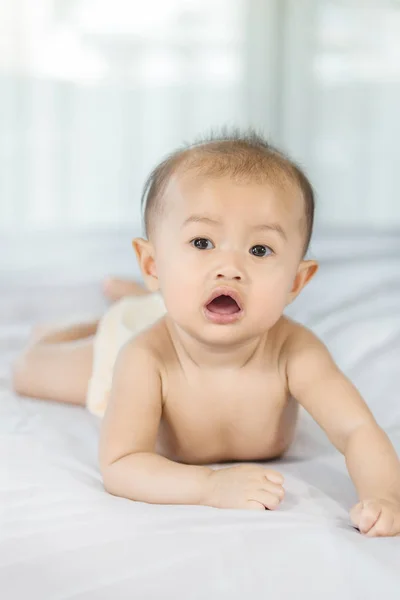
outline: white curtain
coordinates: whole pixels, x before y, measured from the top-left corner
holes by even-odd
[[[400,154],[398,142],[400,136],[400,0],[288,0],[285,5],[282,89],[282,121],[281,141],[306,166],[318,192],[318,221],[327,225],[352,226],[365,226],[369,228],[396,227],[400,226]]]
[[[302,163],[314,181],[318,197],[317,221],[326,225],[400,226],[400,154],[397,148],[400,131],[400,3],[393,0],[145,0],[0,0],[0,230],[73,228],[139,224],[139,196],[147,173],[169,150],[221,125],[255,126]]]

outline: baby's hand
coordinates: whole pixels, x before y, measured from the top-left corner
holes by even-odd
[[[396,503],[392,501],[376,499],[368,499],[355,505],[350,512],[350,516],[353,523],[361,532],[369,537],[395,536],[400,535],[400,503]]]
[[[272,470],[256,465],[240,465],[233,467],[213,470],[209,478],[209,487],[205,504],[219,508],[251,509],[256,510],[275,509],[284,498],[283,479],[282,475]]]

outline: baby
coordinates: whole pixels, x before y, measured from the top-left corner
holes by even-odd
[[[283,477],[277,472],[252,462],[280,457],[293,441],[299,404],[309,412],[344,458],[360,499],[351,512],[352,523],[367,536],[400,535],[400,463],[394,449],[356,389],[335,364],[324,344],[307,328],[283,315],[285,307],[293,301],[317,271],[317,262],[305,258],[313,227],[314,201],[312,187],[299,167],[253,132],[211,138],[176,151],[152,171],[144,191],[146,238],[132,241],[149,294],[125,298],[114,304],[99,322],[44,333],[30,343],[14,366],[14,387],[21,394],[87,405],[93,413],[103,416],[98,456],[105,488],[111,494],[149,503],[204,504],[212,507],[263,510],[277,508],[284,498]],[[227,460],[247,463],[216,470],[207,465]]]

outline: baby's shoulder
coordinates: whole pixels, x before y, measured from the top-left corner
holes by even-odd
[[[126,344],[126,351],[133,355],[139,353],[148,356],[153,362],[159,366],[165,364],[166,358],[171,352],[171,341],[165,325],[165,317],[161,317],[161,318],[143,330],[131,337]]]
[[[294,357],[305,352],[322,353],[326,352],[326,348],[324,344],[312,330],[300,323],[286,316],[283,316],[281,324],[281,355],[288,361]]]
[[[286,383],[290,388],[290,381],[297,378],[304,379],[305,373],[313,373],[328,362],[332,364],[332,359],[327,348],[314,332],[305,326],[284,315],[280,320],[278,337],[279,357],[278,366]]]

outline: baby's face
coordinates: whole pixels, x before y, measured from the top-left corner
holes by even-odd
[[[286,191],[268,184],[236,183],[229,178],[209,179],[188,174],[173,178],[168,184],[163,201],[164,208],[154,235],[155,267],[160,287],[169,315],[178,325],[197,339],[208,342],[243,341],[265,332],[276,323],[290,299],[289,295],[301,261],[304,241],[304,205],[300,192],[288,184]]]

